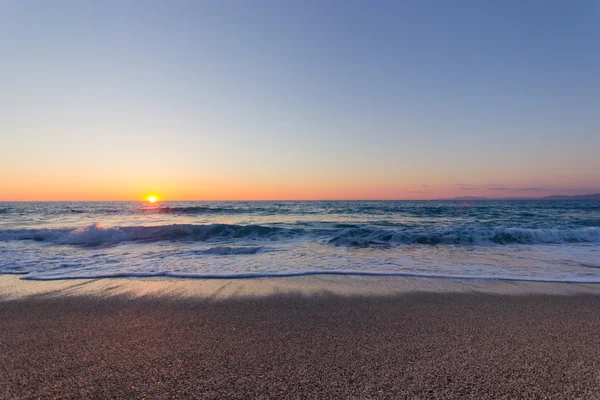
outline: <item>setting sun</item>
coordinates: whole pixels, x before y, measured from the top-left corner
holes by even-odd
[[[147,202],[154,203],[158,201],[158,197],[153,195],[146,197]]]

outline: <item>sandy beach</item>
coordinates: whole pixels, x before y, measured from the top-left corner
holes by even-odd
[[[160,398],[600,398],[600,298],[597,285],[542,284],[515,282],[332,277],[249,280],[104,280],[40,282],[24,281],[15,276],[1,276],[0,287],[3,298],[0,308],[0,398]]]

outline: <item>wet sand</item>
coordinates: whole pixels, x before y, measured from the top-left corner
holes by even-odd
[[[445,283],[405,280],[354,280],[312,281],[308,280],[224,282],[154,281],[121,280],[30,282],[0,276],[0,368],[0,398],[250,398],[600,398],[600,298],[597,285],[579,285],[463,282]]]

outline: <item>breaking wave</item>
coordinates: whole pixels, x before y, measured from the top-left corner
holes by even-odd
[[[544,229],[510,228],[500,227],[488,229],[479,227],[477,228],[462,228],[431,231],[419,230],[391,230],[360,228],[345,229],[338,232],[328,241],[331,245],[342,246],[378,246],[409,244],[441,245],[516,244],[549,244],[572,243],[600,242],[600,228],[592,227],[569,229]]]
[[[462,227],[432,230],[418,229],[385,229],[377,227],[356,227],[352,225],[342,225],[328,229],[315,229],[287,228],[278,226],[213,224],[205,225],[181,224],[154,226],[107,227],[98,224],[74,229],[24,229],[0,230],[0,241],[19,240],[32,240],[59,244],[82,245],[114,244],[139,241],[147,242],[162,241],[206,241],[222,239],[234,240],[284,240],[294,238],[303,238],[307,240],[318,240],[333,246],[364,247],[389,246],[408,244],[435,245],[465,245],[548,244],[600,242],[600,227],[592,227],[561,229],[534,229],[511,227],[484,228],[480,227]],[[224,252],[233,251],[222,248]]]
[[[105,227],[99,224],[94,224],[83,228],[69,229],[5,230],[0,232],[0,240],[24,240],[45,241],[57,244],[90,245],[105,244],[114,244],[122,242],[143,241],[179,240],[194,241],[204,241],[221,238],[269,239],[288,237],[295,234],[295,230],[255,225],[232,225],[222,224],[200,225],[185,224],[179,225],[147,226],[119,227]]]

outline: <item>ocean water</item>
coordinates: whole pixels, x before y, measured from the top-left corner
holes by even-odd
[[[313,274],[357,274],[422,276],[445,278],[504,279],[581,282],[600,282],[600,201],[479,201],[329,201],[287,202],[86,202],[0,203],[0,274],[21,274],[22,279],[40,280],[115,277],[151,277],[212,278],[278,276]]]

